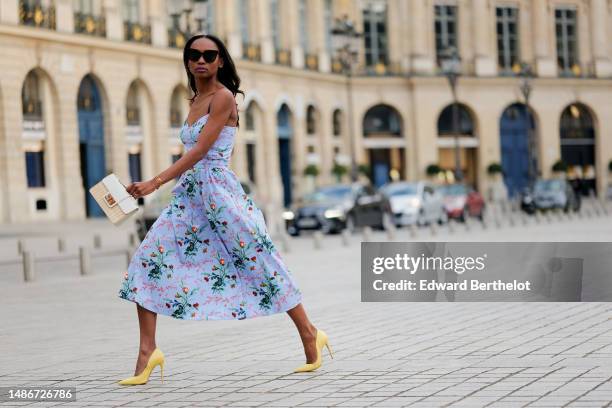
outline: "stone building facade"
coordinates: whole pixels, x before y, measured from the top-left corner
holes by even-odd
[[[427,165],[439,164],[451,180],[458,145],[460,164],[467,181],[484,191],[490,183],[486,168],[492,163],[501,163],[509,192],[516,192],[525,185],[529,156],[543,178],[550,176],[554,162],[566,162],[570,176],[582,180],[585,190],[605,194],[612,148],[612,72],[612,1],[606,0],[210,0],[204,4],[205,22],[191,16],[190,25],[222,37],[235,61],[247,97],[237,97],[242,120],[231,165],[240,178],[252,184],[261,206],[277,211],[311,188],[302,172],[313,163],[320,170],[316,185],[334,183],[333,167],[347,164],[352,153],[376,186],[393,179],[417,180],[426,176]],[[88,187],[113,170],[124,181],[149,179],[169,166],[182,153],[178,133],[187,115],[189,90],[181,58],[187,29],[181,8],[173,15],[173,0],[0,0],[0,223],[31,222],[46,220],[76,220],[98,215],[88,201]],[[346,16],[363,35],[350,83],[340,71],[331,31],[335,18]],[[442,68],[445,52],[454,47],[460,56],[461,72],[456,85],[456,103]],[[531,69],[529,108],[525,104],[517,69],[525,62]],[[529,140],[533,140],[533,156],[528,155]]]

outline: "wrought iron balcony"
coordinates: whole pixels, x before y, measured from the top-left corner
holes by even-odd
[[[331,71],[334,73],[338,74],[342,74],[344,71],[344,67],[341,59],[337,57],[333,57],[331,61]]]
[[[310,70],[318,71],[319,67],[319,65],[318,56],[315,54],[305,53],[305,68],[306,68]]]
[[[151,30],[150,25],[127,21],[124,21],[124,39],[127,41],[131,41],[149,44],[151,44]]]
[[[288,66],[291,66],[291,52],[290,50],[282,49],[277,49],[275,53],[275,60],[276,64]]]
[[[169,47],[182,49],[185,45],[187,39],[185,34],[181,30],[176,27],[172,27],[168,29],[168,41]]]
[[[588,76],[584,74],[582,67],[579,64],[575,62],[569,67],[564,67],[562,61],[558,61],[558,73],[559,77],[574,78],[578,78]]]
[[[102,37],[106,37],[106,22],[104,16],[98,16],[90,14],[86,14],[78,11],[74,13],[74,18],[75,32],[85,34]]]
[[[19,0],[19,16],[20,24],[51,29],[56,29],[56,14],[55,7],[51,5],[52,6],[43,7],[40,1],[24,0]]]
[[[247,43],[242,43],[242,53],[244,59],[257,62],[261,62],[261,47],[259,44]]]
[[[498,65],[498,76],[509,77],[515,76],[518,75],[514,72],[512,67],[510,67],[510,68],[506,66]]]
[[[358,71],[359,74],[369,76],[395,76],[402,75],[402,72],[400,64],[396,62],[387,64],[380,62],[375,64],[361,67]]]
[[[183,48],[185,45],[186,41],[186,37],[184,33],[178,29],[173,27],[168,29],[168,43],[170,47],[175,48]]]

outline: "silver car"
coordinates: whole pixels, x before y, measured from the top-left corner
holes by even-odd
[[[434,222],[441,224],[448,222],[448,217],[444,207],[443,195],[433,184],[426,181],[409,182],[403,181],[387,183],[378,190],[389,199],[393,216],[393,221],[396,226],[411,225],[424,225]]]
[[[557,209],[561,209],[567,212],[571,210],[575,212],[579,210],[580,206],[580,197],[574,191],[569,182],[565,179],[540,179],[535,182],[533,190],[533,198],[536,208],[540,210]]]

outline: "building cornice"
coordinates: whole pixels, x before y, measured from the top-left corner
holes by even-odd
[[[124,53],[129,55],[164,60],[170,63],[181,61],[182,57],[182,50],[165,47],[159,47],[125,41],[117,41],[104,38],[72,33],[68,33],[19,25],[0,24],[0,35],[11,36],[39,42],[49,42],[61,45],[79,47],[84,49]],[[305,80],[325,81],[330,83],[341,84],[346,82],[346,77],[338,74],[328,73],[239,59],[235,59],[236,65],[241,69],[256,73],[278,77]],[[354,86],[404,86],[437,85],[447,80],[444,76],[396,75],[398,76],[354,76],[352,80]],[[612,84],[612,78],[598,78],[536,77],[533,82],[542,86],[564,86],[599,87]],[[519,79],[511,76],[479,77],[475,76],[461,76],[459,80],[459,86],[485,84],[489,86],[514,86]]]

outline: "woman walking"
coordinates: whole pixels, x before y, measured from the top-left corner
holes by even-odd
[[[228,167],[238,125],[238,112],[235,97],[237,93],[245,94],[239,89],[240,79],[224,43],[215,35],[194,35],[186,43],[183,53],[183,62],[194,97],[190,101],[190,111],[180,131],[180,138],[186,150],[181,158],[153,179],[130,184],[126,189],[135,199],[149,194],[166,182],[180,176],[172,191],[172,199],[152,226],[131,259],[118,296],[136,303],[140,332],[140,346],[134,375],[118,382],[123,385],[145,384],[155,366],[160,365],[162,379],[165,359],[155,340],[157,313],[187,320],[238,320],[287,312],[298,329],[306,357],[306,364],[296,368],[295,372],[312,371],[321,366],[323,345],[331,352],[326,334],[310,322],[302,305],[302,294],[270,237],[261,211],[244,191],[235,173]]]

